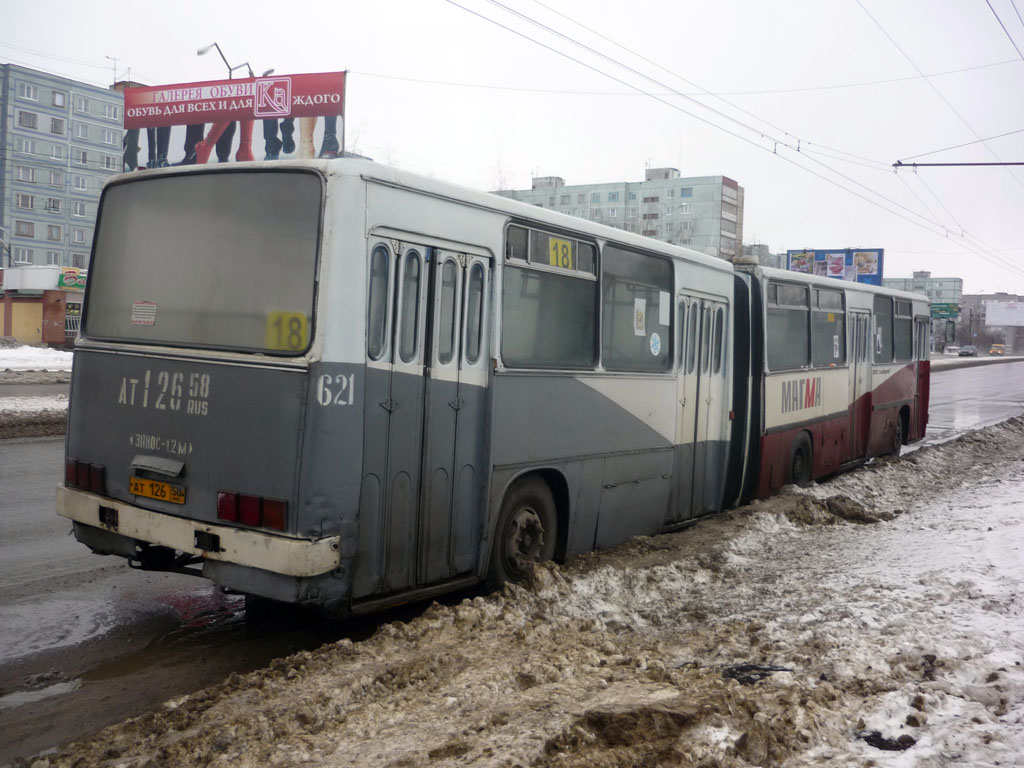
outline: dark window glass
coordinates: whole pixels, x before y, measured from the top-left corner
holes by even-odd
[[[467,315],[466,324],[466,361],[471,364],[476,363],[480,357],[483,322],[483,313],[485,280],[483,267],[479,262],[471,267],[467,292],[466,311]]]
[[[577,244],[578,248],[578,263],[577,270],[591,274],[595,274],[595,247],[591,244],[581,242]]]
[[[596,281],[563,274],[506,266],[503,272],[502,343],[502,357],[506,365],[513,367],[563,368],[591,368],[595,361]]]
[[[806,307],[808,306],[808,290],[805,286],[786,284],[779,284],[777,287],[777,303],[780,305]]]
[[[714,330],[713,355],[713,374],[719,374],[723,367],[723,352],[725,327],[725,314],[724,309],[720,307],[715,311]]]
[[[813,366],[841,365],[845,363],[845,314],[840,310],[827,311],[815,310],[811,316],[812,362]]]
[[[304,351],[311,339],[322,202],[322,181],[316,174],[290,171],[252,171],[152,177],[109,186],[105,190],[95,238],[95,255],[90,264],[88,305],[85,309],[84,329],[86,336],[146,343],[290,354]],[[138,323],[138,313],[143,306],[156,312],[151,322]]]
[[[877,295],[874,299],[874,325],[875,331],[874,348],[874,363],[888,363],[893,361],[893,302],[891,298]]]
[[[528,230],[522,227],[514,226],[509,226],[507,230],[506,239],[506,258],[512,258],[526,261],[528,256]]]
[[[695,370],[696,366],[699,323],[699,305],[695,302],[690,305],[688,313],[686,348],[686,374],[692,374]]]
[[[416,361],[419,343],[419,298],[421,269],[420,254],[415,250],[410,250],[406,255],[404,261],[404,273],[402,277],[402,294],[401,303],[399,353],[401,360],[407,363]]]
[[[701,373],[707,373],[709,369],[709,351],[711,344],[711,338],[710,327],[712,315],[710,308],[704,308],[703,313],[703,327],[701,337],[701,348],[700,352],[701,362]]]
[[[388,249],[383,245],[377,245],[371,254],[371,266],[370,289],[368,305],[368,354],[372,360],[379,360],[384,354],[386,347],[386,335],[389,277],[390,255]]]
[[[810,362],[808,287],[789,284],[769,285],[769,305],[767,309],[767,324],[768,368],[773,371],[797,368],[808,366]]]
[[[449,364],[453,358],[455,346],[457,269],[455,261],[448,258],[443,264],[441,278],[441,298],[439,312],[438,347],[438,361],[443,364]]]
[[[894,356],[896,360],[903,361],[913,360],[913,322],[911,317],[896,317],[894,323]]]
[[[816,305],[818,309],[832,309],[843,310],[843,295],[841,291],[821,289],[816,289],[817,300]]]
[[[603,362],[606,369],[622,371],[663,371],[671,368],[670,343],[670,314],[672,290],[672,265],[665,259],[608,246],[603,250],[602,265],[603,297],[602,324],[602,340]]]

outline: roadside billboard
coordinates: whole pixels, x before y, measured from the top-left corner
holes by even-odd
[[[985,301],[986,326],[1024,326],[1024,303],[1013,301],[1002,302],[998,301]]]
[[[124,169],[239,161],[339,156],[344,150],[345,71],[247,78],[135,87],[129,83],[119,83],[124,95]]]
[[[844,249],[807,249],[787,251],[787,270],[792,271],[881,286],[884,260],[884,249],[876,248],[846,248]]]

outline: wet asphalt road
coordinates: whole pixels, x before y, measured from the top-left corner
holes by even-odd
[[[94,556],[69,535],[70,523],[54,514],[55,487],[61,481],[63,440],[59,437],[0,441],[0,766],[54,747],[154,707],[171,698],[219,682],[232,672],[245,672],[265,665],[274,658],[340,638],[366,636],[381,622],[412,616],[422,605],[356,622],[331,622],[304,612],[272,609],[259,617],[247,617],[241,596],[224,594],[206,581],[185,576],[132,571],[121,558]],[[991,424],[1024,412],[1024,361],[933,371],[929,429],[925,443],[941,442],[969,428]],[[61,393],[47,389],[17,396]],[[0,396],[15,396],[9,389]]]

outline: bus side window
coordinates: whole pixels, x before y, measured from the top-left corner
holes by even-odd
[[[846,362],[846,334],[844,304],[842,291],[814,288],[814,300],[811,312],[811,330],[812,366],[823,367],[841,365]]]
[[[769,370],[774,371],[806,367],[810,364],[809,301],[809,291],[807,286],[784,283],[769,284],[766,328],[767,344],[767,358]]]
[[[894,332],[894,356],[897,361],[908,361],[913,359],[913,342],[912,338],[913,328],[912,307],[911,302],[897,299],[895,303]]]
[[[710,308],[705,308],[703,312],[703,328],[700,341],[700,356],[701,360],[700,367],[701,373],[707,373],[709,369],[709,354],[712,341],[712,337],[711,328],[713,316]]]
[[[452,360],[454,355],[456,332],[455,326],[456,312],[456,279],[457,269],[455,261],[450,258],[445,260],[442,267],[441,284],[441,303],[439,312],[440,324],[438,335],[438,362],[442,364],[449,364]]]
[[[893,300],[887,296],[874,296],[874,319],[875,323],[874,358],[874,363],[893,363]]]
[[[418,250],[410,249],[407,253],[404,260],[404,273],[402,277],[402,288],[400,322],[399,355],[402,361],[408,363],[416,361],[419,344],[420,290],[421,274],[421,257]]]
[[[720,307],[715,312],[713,352],[713,373],[717,375],[722,371],[723,365],[723,349],[725,316],[724,309]]]
[[[695,301],[689,308],[687,327],[686,354],[686,374],[692,374],[695,370],[696,366],[699,323],[699,307]]]
[[[466,350],[465,355],[467,363],[474,364],[479,360],[481,349],[481,343],[483,323],[484,289],[485,278],[483,265],[478,262],[474,264],[470,270],[467,292],[466,305],[466,327],[465,336]]]
[[[380,360],[386,352],[388,299],[390,266],[390,251],[385,245],[377,245],[372,251],[370,263],[370,277],[367,324],[368,354],[371,360]]]

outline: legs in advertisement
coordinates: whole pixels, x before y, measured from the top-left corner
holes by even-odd
[[[265,155],[264,160],[278,160],[281,153],[290,154],[295,151],[295,144],[293,138],[294,130],[294,118],[285,118],[280,121],[280,128],[281,138],[278,138],[278,119],[263,119],[263,126],[265,145]]]
[[[340,149],[339,143],[337,137],[337,124],[338,116],[334,115],[324,116],[324,135],[319,156],[321,158],[334,158],[338,157]]]
[[[198,143],[202,141],[205,128],[205,124],[191,124],[187,126],[184,147],[184,159],[175,165],[188,165],[197,163],[196,147]]]
[[[302,159],[312,159],[315,155],[314,133],[316,121],[316,117],[301,117],[299,120],[299,137],[298,148],[296,156]]]
[[[162,126],[157,128],[147,128],[148,161],[147,168],[167,167],[169,165],[168,160],[168,153],[171,129],[171,126]]]
[[[139,142],[139,129],[126,130],[123,140],[123,158],[124,170],[128,171],[132,171],[136,169],[138,165],[138,156],[140,147]]]

